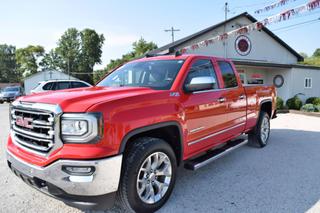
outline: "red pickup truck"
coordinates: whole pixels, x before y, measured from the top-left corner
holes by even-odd
[[[270,132],[270,118],[275,118],[275,89],[271,86],[243,86],[232,61],[221,58],[193,55],[171,55],[165,56],[146,57],[127,63],[110,73],[94,87],[57,91],[21,97],[10,106],[10,124],[11,130],[7,145],[7,159],[9,168],[25,182],[35,188],[72,206],[84,209],[101,209],[108,208],[117,202],[125,209],[138,212],[153,212],[162,207],[168,199],[174,187],[178,166],[182,165],[187,169],[195,170],[247,143],[249,139],[261,147],[267,145]]]

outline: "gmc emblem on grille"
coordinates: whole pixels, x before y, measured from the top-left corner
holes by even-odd
[[[33,124],[32,126],[33,119],[31,118],[25,118],[21,116],[16,116],[16,124],[19,126],[24,127],[29,129],[33,129]]]

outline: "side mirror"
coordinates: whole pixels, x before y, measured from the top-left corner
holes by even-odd
[[[195,77],[191,79],[190,83],[185,85],[185,91],[189,93],[195,92],[198,91],[208,90],[213,89],[216,83],[215,79],[212,77]]]

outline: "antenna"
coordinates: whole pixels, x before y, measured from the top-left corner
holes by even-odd
[[[180,29],[174,29],[174,27],[171,27],[171,29],[167,29],[163,31],[167,32],[171,32],[172,42],[173,44],[174,42],[174,33],[180,31]]]

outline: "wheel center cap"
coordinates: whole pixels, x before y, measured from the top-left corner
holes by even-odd
[[[151,173],[149,177],[150,182],[151,181],[153,181],[157,178],[156,177],[154,173]]]

